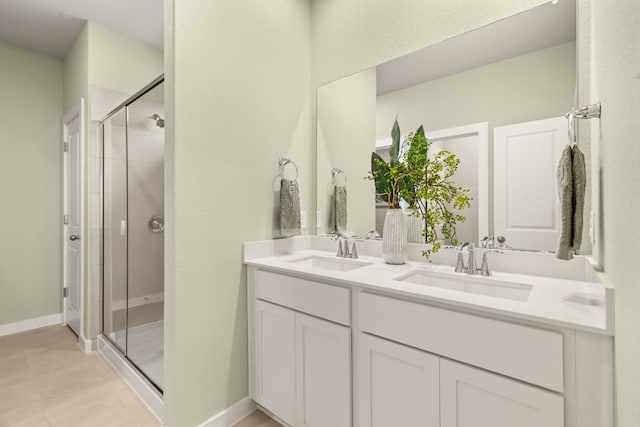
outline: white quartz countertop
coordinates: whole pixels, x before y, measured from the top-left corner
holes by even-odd
[[[388,265],[379,257],[361,256],[358,261],[366,262],[371,264],[349,271],[338,271],[301,265],[293,261],[313,255],[318,257],[335,258],[335,253],[318,250],[299,250],[285,255],[265,256],[245,259],[245,264],[263,269],[297,276],[309,279],[357,287],[374,291],[397,295],[418,301],[435,303],[456,308],[483,312],[609,335],[613,335],[612,321],[607,322],[607,306],[611,311],[613,297],[601,283],[492,271],[492,277],[481,277],[487,283],[505,281],[533,286],[526,302],[394,280],[418,269],[455,276],[467,276],[462,273],[455,273],[453,266],[431,264],[426,262],[408,261],[403,265]]]

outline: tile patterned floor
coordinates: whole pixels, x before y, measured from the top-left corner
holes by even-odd
[[[103,426],[144,427],[161,425],[121,378],[98,353],[85,354],[79,349],[76,338],[66,326],[52,326],[0,338],[0,427],[72,427]]]
[[[79,349],[75,335],[65,326],[52,326],[7,336],[0,337],[0,427],[148,427],[161,425],[110,365],[97,352],[86,354]],[[232,427],[279,427],[282,426],[260,411],[256,411]]]
[[[250,415],[234,425],[233,427],[282,427],[282,425],[277,422],[269,417],[269,416],[258,410],[257,410]]]

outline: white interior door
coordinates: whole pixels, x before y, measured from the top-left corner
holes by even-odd
[[[63,304],[64,322],[79,336],[83,336],[82,320],[83,302],[83,240],[82,236],[83,222],[83,99],[65,114],[63,121],[64,148],[63,153],[63,190],[64,194],[63,209],[64,220],[63,231],[63,269],[64,273],[63,284]]]
[[[504,236],[509,247],[555,251],[559,240],[560,230],[559,204],[556,186],[556,169],[563,148],[568,143],[567,128],[567,120],[563,117],[547,119],[494,128],[494,228],[495,236]]]

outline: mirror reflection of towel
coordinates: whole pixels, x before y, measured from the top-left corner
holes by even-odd
[[[301,234],[300,203],[300,198],[298,184],[296,180],[290,180],[283,178],[281,179],[280,198],[280,233],[282,237],[287,237]]]
[[[573,259],[573,251],[580,249],[582,239],[584,202],[586,183],[586,172],[584,156],[576,145],[568,146],[563,150],[557,170],[557,184],[560,201],[561,225],[561,232],[559,246],[555,256],[560,259],[567,260]]]
[[[342,233],[346,231],[347,225],[347,191],[345,186],[334,186],[334,190],[331,197],[330,214],[330,222],[329,227],[331,232]]]

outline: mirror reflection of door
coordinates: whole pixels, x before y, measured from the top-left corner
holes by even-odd
[[[494,128],[494,208],[495,234],[506,238],[506,244],[511,247],[553,251],[557,248],[560,237],[560,216],[556,180],[556,169],[562,150],[568,141],[567,134],[568,121],[563,117],[515,124]]]
[[[575,2],[569,0],[556,5],[544,4],[508,18],[444,41],[328,84],[318,88],[318,188],[322,188],[321,174],[333,167],[325,160],[340,158],[343,162],[342,168],[346,169],[362,159],[367,163],[379,140],[389,139],[392,124],[397,117],[402,135],[407,135],[422,125],[427,132],[462,127],[475,123],[488,123],[488,148],[482,155],[487,157],[487,181],[467,182],[468,176],[477,174],[469,163],[477,164],[463,152],[455,153],[464,158],[455,179],[463,181],[473,190],[485,184],[488,188],[485,208],[479,207],[480,195],[473,196],[472,209],[478,209],[477,232],[474,218],[459,224],[459,240],[479,243],[484,236],[498,237],[499,233],[494,226],[494,193],[493,136],[495,128],[562,116],[571,109],[574,102],[576,79],[576,25]],[[350,218],[361,218],[372,221],[350,221],[350,231],[364,237],[369,230],[382,228],[381,220],[387,207],[375,202],[372,181],[362,181],[369,186],[363,190],[350,190],[350,196],[357,191],[363,191],[371,198],[352,205],[360,211],[350,211]],[[365,140],[327,138],[327,129],[336,129],[336,134],[356,135],[350,128],[358,129],[362,138],[368,135],[361,130],[373,122],[376,128],[374,138]],[[359,96],[346,103],[339,97],[350,88],[359,88]],[[506,244],[513,247],[531,249],[531,244],[507,240]],[[349,152],[348,159],[343,155],[345,143],[360,147]],[[590,253],[591,247],[584,238],[581,253]],[[451,151],[466,147],[461,143],[450,142]],[[325,210],[326,201],[317,198],[318,211]],[[366,176],[366,171],[352,172],[350,176]],[[546,198],[558,196],[556,190],[544,194]],[[585,213],[592,209],[588,198],[585,202]],[[556,179],[554,170],[545,179]],[[583,151],[588,158],[590,147],[584,147]],[[372,219],[365,211],[378,213]],[[371,73],[375,74],[375,83],[371,82]],[[375,103],[369,94],[374,91]],[[365,114],[376,114],[372,119]],[[540,28],[549,29],[541,33]]]

